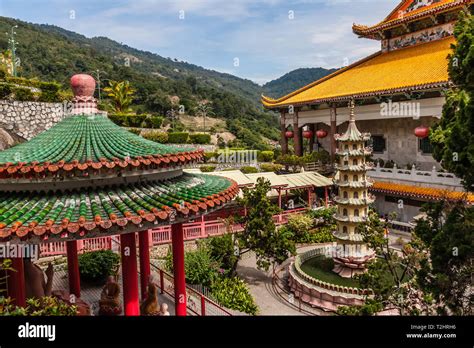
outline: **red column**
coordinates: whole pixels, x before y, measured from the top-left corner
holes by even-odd
[[[175,301],[175,312],[177,316],[186,316],[186,306],[187,302],[186,295],[185,270],[184,259],[184,245],[183,228],[182,223],[176,223],[171,226],[172,232],[172,239],[173,261],[174,279]]]
[[[336,104],[333,104],[330,109],[330,121],[331,125],[330,132],[331,150],[330,155],[331,153],[331,161],[334,166],[335,163],[335,156],[337,145],[337,143],[334,137],[337,131],[337,108]]]
[[[128,233],[120,236],[120,237],[122,268],[123,295],[124,301],[125,316],[139,316],[139,300],[138,281],[137,262],[135,233]]]
[[[312,135],[310,139],[309,140],[309,153],[311,154],[313,151],[315,140],[315,124],[310,124],[309,127],[309,129],[312,133]]]
[[[293,118],[294,146],[294,150],[296,155],[298,156],[302,156],[303,154],[302,147],[303,143],[302,138],[302,128],[299,127],[299,123],[298,110],[296,109],[293,111],[295,112]]]
[[[308,206],[311,210],[312,204],[312,188],[308,188]]]
[[[141,293],[142,299],[146,298],[147,291],[147,287],[149,282],[151,272],[150,265],[150,254],[149,247],[150,249],[149,238],[149,230],[146,230],[139,232],[139,249],[140,271],[140,275]]]
[[[327,208],[328,206],[328,189],[326,185],[325,190],[325,202]]]
[[[282,189],[280,188],[278,188],[278,205],[280,209],[279,216],[278,218],[280,223],[282,220],[282,210],[281,212],[282,204],[282,191],[281,193]]]
[[[15,305],[22,307],[26,307],[26,295],[25,284],[24,267],[23,258],[11,258],[12,262],[11,268],[15,271],[8,271],[7,276],[8,296],[12,298]]]
[[[81,295],[80,294],[81,287],[80,286],[80,278],[78,258],[78,246],[77,241],[66,241],[67,257],[68,274],[69,284],[69,290],[70,294],[74,294],[78,299]]]

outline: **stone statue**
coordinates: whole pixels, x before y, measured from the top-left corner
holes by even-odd
[[[99,303],[99,315],[103,315],[114,316],[118,315],[122,312],[122,308],[120,298],[120,288],[113,276],[109,276],[107,282],[103,288],[101,293],[101,297]]]
[[[39,299],[43,297],[52,295],[52,287],[53,283],[54,271],[53,267],[51,263],[49,263],[45,273],[38,265],[34,264],[30,258],[25,258],[24,262],[25,284],[26,298],[35,298]],[[45,274],[47,279],[45,281]]]
[[[159,315],[160,313],[159,305],[158,300],[158,294],[157,287],[154,283],[150,282],[149,283],[147,289],[147,294],[146,298],[141,305],[140,311],[142,315],[146,316],[150,316]]]
[[[160,313],[161,316],[170,316],[170,314],[168,310],[168,305],[166,303],[162,303]]]

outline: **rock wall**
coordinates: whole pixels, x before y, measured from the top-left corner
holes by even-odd
[[[0,100],[0,127],[5,129],[27,140],[29,140],[43,131],[50,128],[64,117],[64,107],[62,103],[51,103],[27,102]]]

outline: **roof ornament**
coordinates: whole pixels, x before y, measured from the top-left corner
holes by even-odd
[[[355,122],[355,102],[354,98],[351,98],[349,102],[348,107],[350,110],[350,116],[349,121],[353,123]]]
[[[73,105],[71,112],[71,114],[75,115],[84,114],[96,114],[100,113],[97,107],[97,99],[94,98],[94,94],[96,86],[96,82],[94,78],[90,75],[86,74],[77,74],[72,76],[70,82],[74,95],[74,97],[72,101]]]

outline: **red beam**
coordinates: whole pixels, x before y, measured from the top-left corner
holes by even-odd
[[[148,230],[143,231],[139,232],[139,250],[140,272],[141,296],[145,300],[147,292],[147,288],[149,281],[151,272],[150,267],[150,252],[149,248],[150,248],[149,236],[150,234]]]
[[[67,258],[68,274],[69,284],[69,288],[70,294],[74,294],[78,298],[80,298],[80,290],[81,292],[80,279],[79,267],[78,258],[78,245],[77,241],[66,241]]]
[[[176,223],[171,226],[172,234],[173,265],[174,275],[175,304],[175,312],[177,316],[186,316],[186,307],[187,303],[186,294],[185,271],[184,256],[184,238],[183,227],[182,223]]]
[[[26,307],[26,295],[25,284],[24,267],[23,258],[11,258],[12,262],[11,268],[15,271],[7,271],[8,278],[7,279],[8,292],[8,296],[13,299],[13,303],[21,307]]]
[[[126,234],[122,234],[120,237],[121,250],[122,270],[123,293],[124,301],[125,316],[136,316],[140,315],[139,308],[138,274],[137,269],[136,240],[135,233],[130,233]]]

